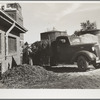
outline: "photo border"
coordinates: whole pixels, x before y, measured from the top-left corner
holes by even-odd
[[[65,100],[63,99],[70,100],[90,100],[88,99],[93,100],[99,100],[100,98],[100,92],[99,88],[98,90],[96,89],[97,90],[89,89],[91,90],[84,89],[86,90],[82,89],[84,90],[77,89],[79,90],[76,89],[72,89],[72,90],[67,89],[68,90],[66,93],[66,89],[58,89],[60,90],[56,89],[50,89],[50,92],[48,88],[45,92],[45,89],[34,89],[34,90],[32,89],[28,90],[30,89],[21,89],[23,90],[17,89],[7,89],[9,90],[5,89],[0,89],[0,99],[6,100],[10,99],[11,100],[22,100],[20,99],[27,100],[32,100],[30,99],[34,100],[32,99],[37,100]],[[44,1],[50,1],[54,2],[56,1],[69,1],[69,0],[44,0],[28,0],[29,2],[32,1],[32,2],[35,1],[43,2]],[[0,0],[0,2],[12,2],[16,1],[18,2],[20,1],[24,3],[24,1],[28,1],[26,0],[2,0],[4,1]],[[82,0],[70,0],[71,1],[74,2],[72,1],[76,2],[78,1],[87,2],[85,1],[89,2],[87,1],[92,2],[92,1],[94,2],[99,1],[100,3],[100,0],[87,0],[89,1],[85,0],[84,1]],[[43,94],[46,92],[48,92],[49,95]],[[74,98],[73,96],[72,94],[74,94]],[[34,91],[35,90],[35,93],[33,93]],[[42,95],[40,94],[43,93]],[[67,94],[67,98],[66,96]],[[55,95],[56,94],[58,95]]]

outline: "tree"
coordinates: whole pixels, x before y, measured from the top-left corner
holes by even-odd
[[[96,22],[90,23],[90,21],[88,20],[85,22],[81,23],[81,29],[82,27],[81,31],[87,31],[97,29]]]
[[[88,33],[86,32],[89,31],[87,32],[92,31],[97,29],[97,27],[96,22],[92,22],[92,24],[88,19],[86,22],[82,22],[81,25],[81,29],[74,32],[74,35],[78,36],[84,34]]]

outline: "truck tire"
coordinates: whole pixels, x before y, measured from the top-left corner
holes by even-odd
[[[79,70],[84,71],[86,71],[88,67],[89,63],[85,57],[83,56],[79,56],[77,60],[77,63]]]

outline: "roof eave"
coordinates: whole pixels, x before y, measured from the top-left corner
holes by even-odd
[[[4,12],[5,11],[0,10],[0,13],[4,15],[7,19],[7,20],[13,24],[14,22],[16,26],[16,28],[17,28],[21,31],[23,32],[21,33],[24,33],[28,31],[28,30],[21,25],[17,23],[17,22]]]

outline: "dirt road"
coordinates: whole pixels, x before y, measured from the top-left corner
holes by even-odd
[[[64,66],[66,67],[59,67],[49,68],[45,68],[49,71],[53,71],[58,77],[58,79],[56,81],[50,82],[44,86],[44,84],[36,85],[34,86],[37,88],[42,88],[40,87],[47,88],[54,88],[67,89],[65,88],[70,89],[99,89],[100,87],[100,69],[94,69],[94,68],[85,72],[80,72],[78,69],[78,68],[71,66],[73,67]]]

